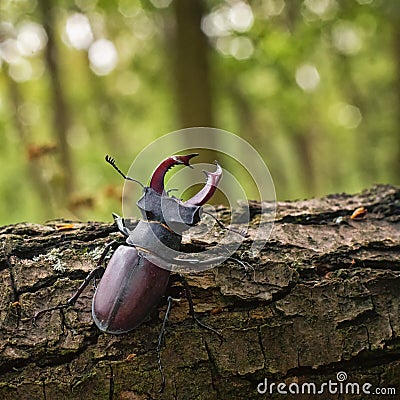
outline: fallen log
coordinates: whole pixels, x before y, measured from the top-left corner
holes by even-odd
[[[173,306],[161,355],[166,381],[165,391],[159,394],[160,382],[156,350],[158,335],[166,307],[165,301],[144,324],[130,333],[118,336],[100,333],[91,319],[92,286],[88,287],[75,305],[63,313],[56,311],[46,314],[33,326],[32,317],[39,310],[66,301],[91,269],[106,243],[120,236],[112,223],[51,221],[43,225],[24,223],[0,227],[0,399],[140,399],[257,399],[263,396],[270,398],[288,398],[311,399],[319,392],[322,399],[354,399],[364,395],[386,391],[386,400],[400,397],[400,188],[380,185],[355,195],[339,194],[317,199],[278,203],[276,220],[269,242],[258,256],[252,258],[248,252],[252,237],[247,238],[235,255],[252,266],[247,271],[235,262],[228,261],[213,269],[187,276],[192,291],[196,311],[201,321],[221,331],[225,340],[221,343],[218,336],[197,326],[190,317],[186,298]],[[252,224],[256,223],[260,208],[258,203],[250,202]],[[167,294],[178,298],[182,289],[179,283],[172,283]],[[358,217],[351,218],[354,211],[361,207]]]

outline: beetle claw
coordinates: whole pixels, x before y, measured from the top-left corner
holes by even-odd
[[[149,186],[159,194],[164,194],[164,179],[165,175],[169,169],[176,165],[184,165],[193,168],[190,164],[190,160],[194,157],[198,155],[198,152],[186,155],[178,155],[169,157],[159,164],[159,165],[155,170],[152,175]],[[205,186],[195,195],[183,204],[194,205],[200,206],[206,203],[213,195],[222,176],[222,169],[216,160],[216,172],[203,171],[207,178]]]
[[[195,195],[184,203],[185,204],[197,205],[200,206],[206,203],[213,195],[222,176],[222,168],[216,160],[216,172],[202,171],[206,174],[207,180],[205,186]]]
[[[169,169],[176,165],[184,165],[193,168],[190,164],[190,160],[194,157],[198,155],[198,153],[194,153],[186,155],[178,155],[169,157],[159,164],[159,165],[155,170],[152,175],[149,187],[153,189],[159,194],[163,194],[164,190],[164,179],[165,175]]]

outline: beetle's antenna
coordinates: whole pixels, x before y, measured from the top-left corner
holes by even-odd
[[[226,230],[228,230],[232,232],[240,235],[244,238],[247,238],[249,235],[244,231],[239,231],[233,228],[226,227],[221,221],[212,214],[208,212],[203,210],[203,213],[208,215],[212,217],[217,223],[220,228]]]
[[[130,177],[126,176],[117,166],[114,159],[108,155],[105,156],[105,161],[111,165],[125,180],[129,180],[137,183],[143,188],[145,188],[145,186],[139,181]]]

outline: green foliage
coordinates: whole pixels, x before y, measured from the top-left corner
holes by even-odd
[[[173,33],[175,25],[175,4],[180,0],[125,1],[66,0],[55,2],[14,1],[6,0],[0,3],[0,152],[2,171],[0,178],[0,223],[11,223],[23,220],[40,221],[51,218],[93,219],[110,220],[110,211],[120,211],[121,181],[103,161],[105,153],[114,154],[125,171],[141,150],[159,136],[180,128],[173,60],[176,44]],[[397,1],[359,0],[316,0],[294,1],[275,0],[231,1],[213,0],[204,3],[203,29],[208,36],[215,125],[240,135],[258,149],[269,167],[280,199],[320,195],[329,192],[356,191],[377,182],[399,184],[400,154],[400,47],[397,42],[400,37],[399,13]],[[95,65],[93,43],[105,38],[116,49],[117,59],[113,65]],[[47,52],[51,43],[40,37],[40,28],[51,24],[54,30],[52,59],[56,62],[52,69]],[[66,27],[75,13],[82,19],[68,34]],[[22,34],[28,22],[35,22],[35,30],[26,30],[31,40]],[[242,8],[235,21],[232,9],[238,5],[252,7]],[[103,62],[108,53],[100,48],[97,62]],[[57,108],[66,119],[54,121]],[[51,22],[43,8],[47,5],[53,14]],[[70,157],[71,171],[63,161],[65,154]],[[66,148],[60,146],[62,134],[66,139]],[[85,17],[90,31],[85,30]]]

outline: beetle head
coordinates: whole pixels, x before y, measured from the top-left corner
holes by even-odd
[[[145,189],[144,194],[137,204],[141,211],[144,218],[151,221],[156,221],[167,224],[173,230],[178,233],[185,231],[199,222],[201,217],[202,207],[212,196],[215,191],[222,174],[222,168],[216,162],[217,168],[215,172],[204,171],[208,180],[202,189],[190,199],[184,202],[174,197],[170,197],[165,191],[164,186],[164,178],[167,171],[172,167],[176,165],[182,165],[190,166],[190,160],[199,154],[195,153],[193,154],[172,156],[160,163],[153,173],[151,178],[149,187]]]
[[[167,225],[175,232],[179,234],[193,226],[200,221],[202,211],[202,207],[197,205],[188,205],[176,198],[165,195],[161,195],[151,188],[146,188],[142,197],[138,200],[137,205],[141,211],[144,219],[151,221],[155,221],[163,223]]]

